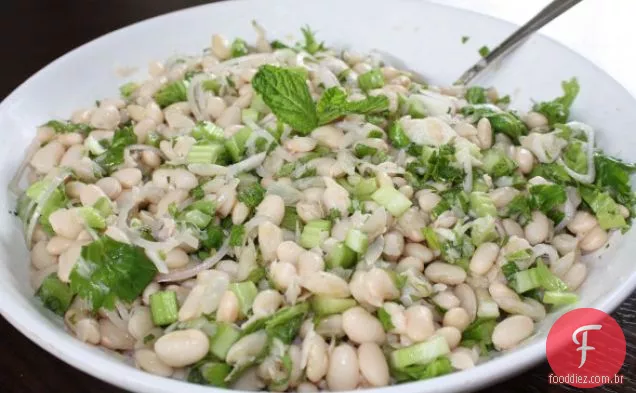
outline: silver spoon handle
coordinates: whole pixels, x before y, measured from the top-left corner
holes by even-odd
[[[491,64],[498,59],[502,58],[522,42],[546,24],[554,19],[583,0],[555,0],[550,3],[529,21],[518,29],[495,48],[486,56],[461,75],[456,84],[466,85]]]

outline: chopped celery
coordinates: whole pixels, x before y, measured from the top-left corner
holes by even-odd
[[[199,121],[196,125],[192,130],[192,137],[198,140],[204,140],[216,142],[224,142],[225,138],[223,129],[217,126],[213,123],[206,121]]]
[[[345,245],[349,247],[352,250],[359,254],[364,254],[368,246],[368,236],[360,230],[356,229],[350,229],[347,234],[345,240]]]
[[[384,78],[380,69],[374,69],[358,76],[358,84],[361,89],[365,91],[376,89],[384,86]]]
[[[93,204],[93,208],[95,208],[101,215],[101,216],[105,218],[112,214],[112,205],[110,201],[107,197],[101,197]]]
[[[315,247],[319,245],[329,236],[329,232],[331,228],[331,222],[327,220],[314,220],[307,223],[303,229],[300,240],[300,245],[305,248],[309,249]]]
[[[401,382],[428,379],[450,373],[453,369],[451,362],[448,357],[442,356],[425,365],[415,365],[399,369],[392,369],[391,371],[393,376],[397,382]]]
[[[210,353],[220,359],[225,359],[230,348],[241,336],[239,329],[228,323],[218,323],[216,333],[210,341]]]
[[[397,190],[390,186],[383,186],[373,193],[371,197],[374,201],[387,209],[395,217],[401,216],[413,203],[405,196]]]
[[[378,150],[379,149],[364,144],[362,143],[357,143],[354,147],[354,152],[356,156],[356,157],[361,158],[374,155]]]
[[[563,292],[568,290],[567,285],[558,277],[551,272],[541,259],[538,259],[536,268],[538,280],[541,286],[547,291],[559,292]]]
[[[434,229],[430,227],[426,227],[421,230],[427,244],[429,248],[436,251],[441,250],[441,243],[438,236]]]
[[[86,139],[84,143],[91,153],[96,156],[104,153],[108,150],[102,146],[98,140],[93,137],[94,136],[89,135]]]
[[[207,384],[212,386],[226,388],[228,383],[225,380],[232,370],[231,366],[225,363],[217,362],[207,362],[202,364],[198,369],[201,375]]]
[[[467,347],[472,347],[478,345],[485,353],[492,344],[492,334],[497,323],[497,319],[485,318],[480,317],[473,322],[466,328],[462,334],[462,340],[461,345]]]
[[[311,305],[313,310],[316,315],[321,316],[326,316],[334,314],[339,314],[357,305],[357,302],[353,299],[349,298],[345,299],[339,298],[332,298],[324,296],[314,296],[311,300]]]
[[[407,114],[413,118],[425,118],[427,115],[427,110],[424,102],[417,97],[411,96],[406,102]]]
[[[371,194],[377,190],[377,183],[375,178],[366,178],[361,180],[354,186],[353,193],[354,195],[359,197]]]
[[[73,293],[68,284],[64,283],[57,277],[56,273],[53,273],[45,278],[36,294],[42,301],[45,307],[57,314],[63,316],[66,311],[69,307],[73,298]]]
[[[393,323],[390,314],[384,309],[386,308],[379,308],[377,311],[377,315],[378,319],[381,323],[385,331],[388,332],[394,329],[395,327]]]
[[[255,123],[258,121],[259,117],[259,113],[255,109],[247,108],[242,110],[241,115],[241,119],[244,124],[248,124]]]
[[[81,207],[76,209],[78,213],[82,218],[88,227],[96,229],[104,229],[106,226],[106,222],[104,218],[96,208],[92,207]]]
[[[393,367],[398,369],[417,364],[423,365],[431,362],[441,356],[448,354],[450,350],[445,338],[440,335],[435,335],[428,340],[411,346],[394,350],[390,355],[390,362]]]
[[[176,292],[172,291],[160,291],[150,295],[150,305],[153,323],[157,326],[163,326],[171,324],[178,320],[178,306]]]
[[[487,290],[483,289],[476,290],[477,304],[477,317],[482,318],[488,319],[493,318],[498,318],[500,314],[498,306],[491,297]]]
[[[294,207],[286,206],[284,214],[281,224],[281,228],[283,228],[294,232],[298,229],[302,229],[302,223],[298,215],[296,208]]]
[[[189,211],[192,210],[196,210],[209,215],[214,215],[216,208],[216,202],[212,200],[198,200],[189,205],[189,206],[185,209]]]
[[[547,304],[551,304],[557,306],[574,304],[578,302],[578,297],[576,294],[569,292],[565,292],[545,291],[543,297],[543,303]]]
[[[233,136],[225,141],[225,147],[230,155],[230,156],[234,162],[239,162],[245,150],[247,140],[248,140],[252,132],[252,130],[248,127],[244,127],[233,135]]]
[[[521,294],[535,288],[537,288],[540,286],[539,279],[536,268],[524,270],[515,273],[513,280],[513,286],[516,292]]]
[[[398,149],[402,149],[407,147],[410,143],[410,140],[404,130],[398,122],[394,122],[390,127],[388,131],[388,136],[389,140],[393,146]]]
[[[498,238],[499,236],[496,230],[495,223],[495,218],[492,216],[488,216],[484,217],[480,217],[473,221],[471,229],[471,238],[472,242],[475,246],[479,246],[481,243],[492,241]]]
[[[174,103],[187,101],[187,91],[188,83],[184,80],[169,83],[163,86],[155,93],[153,97],[157,104],[162,108],[164,108]]]
[[[258,293],[258,290],[255,285],[252,281],[246,281],[238,283],[232,283],[229,288],[236,296],[239,302],[239,307],[242,315],[247,316],[251,308],[255,298]]]
[[[192,146],[186,158],[187,162],[191,164],[211,164],[216,163],[219,158],[224,152],[224,148],[221,144],[215,143],[207,143],[205,144],[196,144]]]
[[[197,227],[202,229],[208,226],[212,219],[210,215],[204,213],[198,210],[191,210],[183,213],[180,217],[180,219]]]
[[[470,207],[473,212],[479,217],[490,216],[497,216],[497,210],[492,200],[489,195],[483,192],[472,192],[470,195]]]
[[[356,253],[342,242],[339,242],[333,245],[326,258],[327,266],[332,269],[338,267],[345,268],[351,268],[355,264],[356,260]]]

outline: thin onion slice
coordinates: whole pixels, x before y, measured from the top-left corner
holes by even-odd
[[[24,172],[27,168],[29,163],[34,155],[40,147],[39,141],[36,139],[34,139],[25,151],[24,158],[20,164],[8,187],[9,191],[13,193],[17,198],[25,191],[20,188],[19,184],[23,176]]]
[[[206,259],[201,263],[192,267],[174,271],[166,274],[160,274],[156,279],[157,282],[167,282],[182,281],[194,277],[201,272],[211,268],[224,258],[229,250],[229,236],[213,256]]]
[[[249,171],[254,169],[261,165],[266,157],[266,153],[263,152],[256,155],[250,157],[244,160],[229,166],[227,171],[226,176],[229,179],[233,178],[236,174],[243,172]]]

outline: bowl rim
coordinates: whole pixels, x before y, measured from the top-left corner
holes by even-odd
[[[126,389],[132,388],[141,392],[155,392],[158,385],[162,386],[161,391],[172,392],[187,388],[194,393],[200,393],[226,390],[219,388],[192,384],[184,381],[157,376],[135,368],[113,357],[106,360],[94,353],[93,349],[69,334],[62,335],[62,342],[50,326],[40,320],[31,312],[6,302],[0,302],[0,314],[14,327],[38,346],[69,365],[91,376],[113,385]],[[546,338],[541,338],[512,353],[496,357],[469,369],[423,381],[415,381],[401,384],[375,388],[365,388],[365,392],[384,393],[397,389],[413,392],[419,391],[418,386],[432,381],[436,381],[436,387],[430,386],[432,391],[447,391],[446,386],[452,390],[470,391],[493,384],[524,371],[546,357]],[[232,3],[258,3],[259,0],[223,0],[217,2],[193,6],[161,14],[129,24],[95,38],[65,53],[38,70],[10,92],[0,103],[0,115],[4,112],[20,91],[41,78],[51,69],[90,46],[123,33],[132,27],[170,18],[177,14],[193,12],[204,7],[222,7]],[[636,270],[626,280],[589,306],[610,313],[636,290]],[[534,36],[575,56],[612,80],[617,87],[633,97],[632,93],[611,75],[598,66],[595,62],[551,37],[538,33]],[[516,23],[484,13],[456,6],[443,4],[436,1],[426,0],[420,3],[420,7],[430,7],[453,10],[453,12],[477,15],[492,22],[518,27]],[[9,297],[25,297],[15,289],[1,286],[0,291]],[[513,365],[509,361],[512,356],[517,360]],[[99,363],[108,367],[96,367]],[[407,2],[414,0],[396,0]],[[457,377],[461,377],[459,385]]]

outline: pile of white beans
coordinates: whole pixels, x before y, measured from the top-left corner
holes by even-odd
[[[593,214],[579,209],[565,228],[557,232],[546,215],[536,210],[524,226],[512,218],[497,218],[496,225],[504,241],[479,244],[466,269],[446,261],[426,243],[421,228],[453,228],[461,218],[449,210],[433,220],[430,213],[442,198],[433,189],[414,189],[402,176],[410,157],[392,147],[386,138],[364,139],[369,130],[385,131],[357,114],[318,128],[306,136],[291,136],[287,126],[279,146],[270,153],[256,171],[263,186],[270,191],[254,211],[237,199],[237,180],[223,175],[207,176],[188,169],[183,160],[195,140],[188,135],[201,116],[222,128],[227,138],[242,128],[241,110],[250,106],[255,95],[250,82],[260,65],[267,63],[307,68],[311,91],[317,97],[324,87],[342,84],[352,97],[362,95],[355,82],[357,76],[379,66],[386,83],[370,95],[386,94],[394,113],[398,108],[398,96],[409,97],[413,83],[409,73],[381,64],[373,57],[346,51],[339,55],[326,51],[315,56],[317,62],[304,61],[312,55],[281,50],[274,52],[261,35],[255,51],[230,67],[222,67],[230,55],[229,40],[217,34],[203,56],[149,64],[150,78],[141,84],[130,99],[102,99],[97,106],[75,111],[69,121],[94,127],[88,135],[77,133],[57,134],[48,126],[38,128],[36,140],[41,146],[30,159],[30,183],[69,167],[76,176],[64,184],[70,205],[51,214],[52,235],[36,226],[31,246],[32,284],[37,289],[44,278],[53,272],[65,283],[84,246],[94,240],[75,211],[77,206],[90,206],[104,196],[120,208],[140,189],[144,199],[132,217],[144,222],[165,221],[155,240],[159,241],[175,234],[167,219],[170,206],[189,204],[189,192],[201,184],[207,199],[217,201],[216,221],[228,216],[235,225],[248,222],[252,216],[265,217],[248,235],[249,240],[243,250],[235,249],[212,268],[184,280],[152,282],[134,302],[94,313],[77,297],[64,317],[68,330],[82,341],[133,356],[135,366],[153,374],[185,380],[190,366],[207,357],[210,337],[198,327],[156,327],[152,321],[148,297],[160,290],[175,291],[179,302],[179,324],[207,317],[241,326],[247,321],[239,311],[239,300],[227,285],[246,280],[248,273],[241,266],[266,266],[268,279],[261,282],[248,319],[266,318],[282,308],[318,295],[354,299],[359,305],[316,322],[308,315],[295,341],[285,349],[293,364],[285,390],[304,392],[385,386],[394,383],[385,354],[392,349],[401,348],[442,335],[451,351],[447,355],[455,371],[470,368],[478,364],[480,349],[460,346],[463,331],[478,318],[478,305],[487,298],[495,302],[502,315],[492,334],[493,347],[501,351],[517,346],[533,334],[535,324],[545,318],[546,308],[540,301],[519,295],[509,287],[501,270],[506,255],[519,250],[531,250],[538,256],[548,256],[549,269],[574,291],[582,284],[588,272],[581,256],[601,248],[609,238]],[[460,140],[484,150],[499,142],[518,167],[518,172],[526,176],[539,161],[535,152],[493,132],[486,117],[474,125],[457,113],[466,103],[462,85],[446,88],[429,87],[425,92],[432,98],[431,109],[439,107],[448,112],[434,117],[453,132],[452,141]],[[163,137],[158,149],[131,151],[122,166],[108,176],[97,178],[85,142],[88,137],[111,140],[117,127],[131,120],[138,144],[145,144],[151,131]],[[196,117],[191,102],[178,102],[161,110],[152,95],[167,83],[180,80],[191,70],[219,74],[232,80],[233,88],[220,97],[209,91],[197,99]],[[349,212],[353,197],[334,180],[364,172],[376,178],[377,186],[393,186],[414,203],[402,216],[394,217],[374,201],[363,201],[360,211]],[[378,255],[364,255],[350,276],[326,269],[324,258],[335,242],[342,241],[351,227],[366,233]],[[297,234],[281,227],[286,206],[295,206],[302,222],[325,218],[334,209],[342,213],[334,222],[328,238],[318,247],[308,250],[299,245]],[[230,386],[236,389],[257,390],[267,388],[277,370],[268,356],[262,362],[248,369]],[[292,162],[319,146],[329,147],[335,154],[310,160],[306,165],[317,174],[308,180],[275,177],[284,162]],[[243,337],[233,345],[224,361],[233,366],[257,354],[253,350],[263,347],[264,330]],[[183,243],[165,252],[164,261],[170,272],[194,267],[198,262],[194,245]],[[376,166],[353,158],[351,148],[359,140],[390,154],[390,160]],[[496,187],[486,175],[487,194],[500,210],[522,191],[508,186]],[[521,117],[531,132],[544,132],[549,124],[543,115],[532,111]],[[103,233],[121,242],[131,241],[118,225],[117,208]],[[382,307],[390,316],[393,328],[386,332],[375,313]],[[294,189],[293,199],[272,190],[272,184]],[[394,273],[407,278],[403,289],[395,285]],[[277,122],[271,113],[260,122],[263,127]],[[550,183],[545,178],[529,178],[530,185]],[[497,91],[488,89],[489,99],[496,99]],[[621,212],[627,217],[630,211],[621,205]],[[257,57],[263,53],[273,53],[269,58]],[[346,75],[346,81],[338,81],[338,75]]]

